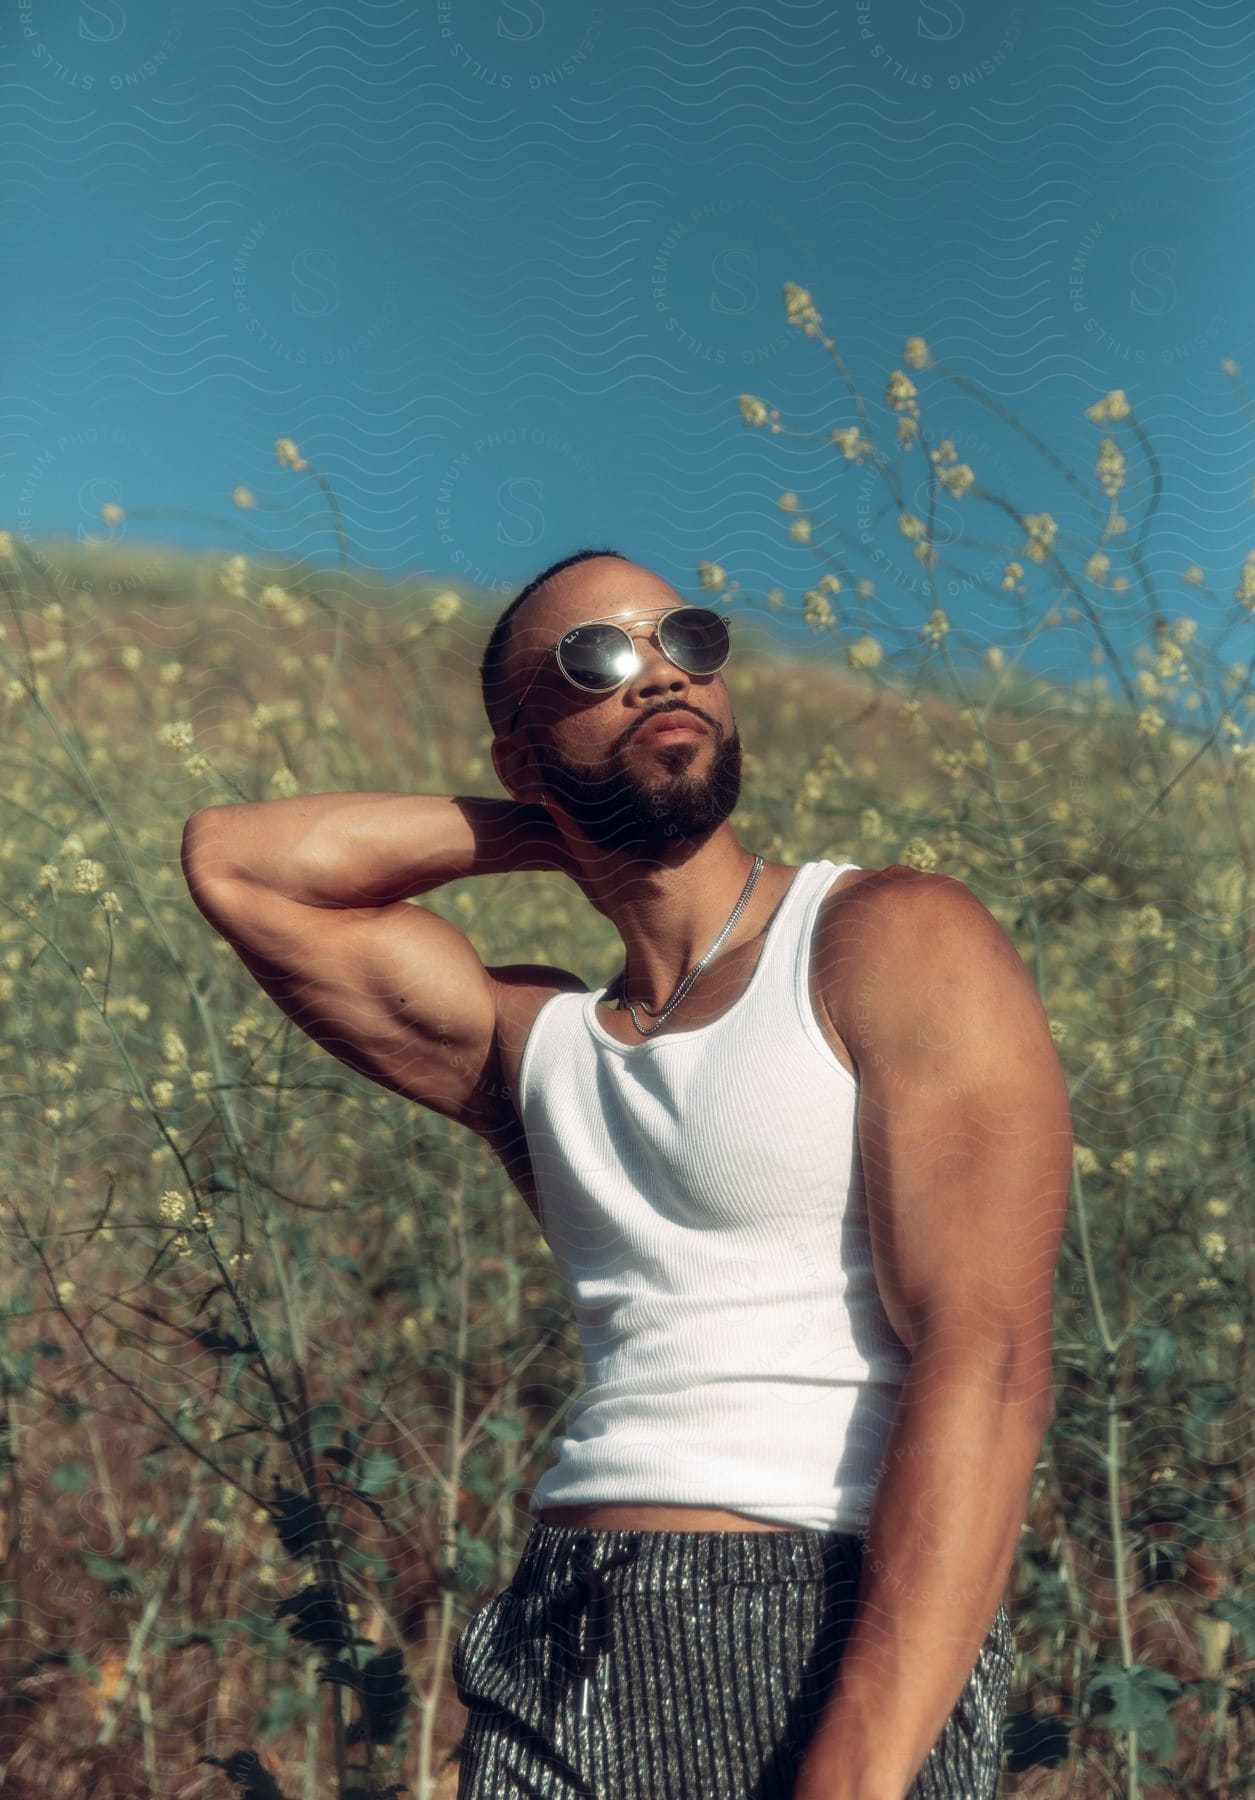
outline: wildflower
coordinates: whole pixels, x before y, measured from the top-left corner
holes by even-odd
[[[1145,938],[1160,938],[1163,934],[1163,926],[1162,913],[1157,906],[1148,904],[1140,908],[1133,916],[1133,924],[1136,935]]]
[[[786,597],[782,589],[777,587],[770,589],[765,600],[769,610],[778,611],[784,606]]]
[[[82,894],[94,893],[100,889],[105,879],[106,871],[103,864],[83,857],[76,862],[73,880],[73,891]]]
[[[256,507],[256,500],[251,490],[244,486],[237,486],[233,489],[232,496],[233,505],[241,509],[250,509]]]
[[[124,509],[120,506],[112,502],[101,505],[100,516],[105,523],[113,525],[122,523],[126,516]]]
[[[184,665],[176,660],[163,665],[159,671],[159,678],[165,685],[174,685],[180,678],[184,671]]]
[[[437,624],[448,624],[460,612],[462,605],[461,597],[453,590],[444,590],[433,597],[430,606],[431,620]]]
[[[785,281],[782,289],[784,297],[787,323],[791,326],[802,326],[808,335],[815,336],[817,327],[823,322],[821,316],[815,307],[810,293],[795,283]]]
[[[884,835],[886,829],[881,815],[877,809],[869,807],[863,809],[860,815],[859,824],[860,833],[866,838],[875,839]]]
[[[766,423],[769,417],[768,409],[762,401],[752,396],[744,394],[737,397],[744,421],[751,426],[758,426]]]
[[[1205,572],[1199,565],[1193,564],[1182,572],[1181,580],[1188,585],[1200,585],[1205,579]]]
[[[949,631],[949,624],[945,612],[937,607],[920,629],[920,635],[925,637],[933,649],[938,648],[943,636]]]
[[[1114,498],[1124,484],[1126,472],[1125,458],[1119,447],[1112,438],[1104,438],[1100,444],[1096,461],[1096,473],[1107,497]]]
[[[119,652],[119,660],[126,669],[133,672],[137,670],[142,666],[143,652],[137,645],[126,645]]]
[[[1161,714],[1153,707],[1146,707],[1137,715],[1137,729],[1139,734],[1149,737],[1154,737],[1164,729],[1165,721]]]
[[[49,889],[55,892],[60,872],[56,864],[46,863],[40,866],[38,874],[38,885]]]
[[[1221,361],[1220,365],[1221,370],[1232,377],[1236,377],[1240,371],[1240,366],[1234,359],[1226,358]]]
[[[700,584],[704,589],[717,590],[723,587],[727,578],[726,572],[721,565],[707,561],[703,561],[698,564],[697,568]]]
[[[1110,558],[1104,552],[1098,551],[1090,557],[1085,567],[1085,574],[1088,579],[1100,583],[1110,571]]]
[[[151,1084],[151,1097],[154,1105],[160,1109],[167,1108],[172,1102],[175,1090],[172,1082],[166,1079],[158,1079]]]
[[[938,855],[933,846],[920,837],[913,837],[902,849],[900,859],[903,864],[925,871],[932,871],[938,866]]]
[[[1136,1154],[1129,1149],[1118,1154],[1110,1163],[1111,1172],[1121,1177],[1126,1177],[1135,1173],[1137,1164]]]
[[[277,584],[269,584],[261,588],[258,598],[261,604],[271,610],[283,609],[289,604],[290,596],[287,590]]]
[[[805,544],[810,542],[812,531],[812,526],[810,520],[802,516],[793,521],[789,529],[789,536],[795,541]]]
[[[1218,1231],[1204,1231],[1200,1237],[1200,1248],[1213,1261],[1221,1261],[1227,1255],[1228,1249],[1227,1239]]]
[[[1120,421],[1128,416],[1130,409],[1124,390],[1116,389],[1109,393],[1093,406],[1086,411],[1086,417],[1095,424],[1101,424]]]
[[[873,582],[869,579],[862,579],[856,585],[856,593],[861,598],[867,599],[873,597],[875,591]]]
[[[115,890],[109,889],[99,896],[97,904],[102,911],[112,916],[122,916],[122,910],[119,898]]]
[[[816,589],[806,591],[804,598],[804,617],[806,624],[814,630],[819,631],[833,627],[835,620],[828,596]]]
[[[245,580],[248,568],[248,559],[242,554],[237,554],[226,560],[220,570],[220,581],[223,588],[232,598],[242,599],[246,597]]]
[[[212,1071],[206,1070],[198,1070],[191,1073],[191,1086],[194,1093],[203,1093],[208,1091],[214,1086],[214,1077]]]
[[[1213,1292],[1219,1289],[1221,1284],[1218,1278],[1214,1276],[1205,1276],[1198,1279],[1196,1286],[1197,1292]]]
[[[160,1194],[158,1205],[160,1218],[166,1223],[177,1223],[184,1215],[188,1205],[187,1197],[179,1190],[169,1189]]]
[[[0,559],[11,559],[14,555],[14,548],[12,536],[7,530],[0,530]]]
[[[1245,1334],[1243,1324],[1239,1321],[1234,1320],[1226,1322],[1219,1327],[1219,1335],[1226,1340],[1236,1344],[1242,1342]]]
[[[295,442],[291,438],[278,438],[275,443],[276,456],[280,467],[286,467],[299,471],[308,467],[306,460],[302,458]]]
[[[817,585],[822,590],[832,593],[840,593],[843,585],[838,577],[830,573],[825,573],[820,579]]]
[[[1100,1166],[1099,1159],[1090,1147],[1078,1142],[1073,1145],[1073,1165],[1079,1173],[1084,1174],[1094,1173]]]
[[[1235,597],[1244,608],[1255,612],[1255,549],[1247,552],[1238,586],[1234,591]]]
[[[974,485],[975,476],[969,465],[962,463],[957,463],[952,466],[939,472],[938,481],[956,498],[961,497]]]
[[[261,1024],[260,1016],[249,1007],[228,1030],[228,1042],[234,1047],[241,1048],[247,1046],[249,1034]]]
[[[1001,584],[1002,590],[1009,590],[1014,589],[1017,583],[1022,582],[1025,572],[1023,566],[1017,561],[1012,561],[1007,564]]]
[[[185,772],[193,777],[202,775],[208,772],[211,767],[209,760],[203,753],[197,751],[185,758],[182,765]]]
[[[883,658],[883,648],[873,636],[865,635],[847,649],[847,662],[852,669],[868,669],[876,667]]]
[[[213,1228],[215,1221],[215,1216],[213,1212],[199,1207],[192,1222],[197,1229],[207,1231]]]
[[[54,602],[41,609],[43,618],[51,624],[61,624],[64,620],[64,609],[59,602]]]
[[[269,784],[279,795],[288,796],[296,794],[299,790],[299,785],[296,777],[290,767],[283,765],[272,774]]]
[[[893,370],[888,379],[884,398],[885,404],[891,406],[893,410],[915,417],[918,413],[917,390],[903,370]]]
[[[788,491],[779,496],[777,504],[781,510],[789,512],[797,511],[800,503],[798,495],[794,492]]]
[[[997,646],[991,646],[987,651],[985,657],[986,666],[993,672],[1000,672],[1005,666],[1005,656],[1002,650]]]
[[[903,351],[903,359],[911,366],[921,370],[931,362],[931,354],[925,340],[919,336],[911,336],[906,339]]]
[[[1022,552],[1035,562],[1044,563],[1046,550],[1053,545],[1058,529],[1057,524],[1047,512],[1039,515],[1026,515],[1024,522],[1029,535]]]
[[[44,1123],[54,1129],[62,1123],[63,1113],[61,1109],[54,1106],[44,1107],[42,1115]]]
[[[167,1065],[182,1069],[187,1068],[188,1056],[186,1046],[179,1033],[172,1028],[167,1027],[162,1034],[162,1059]]]
[[[908,512],[904,512],[898,515],[897,525],[903,536],[912,541],[922,539],[926,534],[926,524],[915,515]]]
[[[193,728],[189,721],[174,721],[161,726],[157,732],[157,738],[160,743],[179,751],[191,749],[193,742]]]
[[[867,452],[871,446],[861,438],[857,425],[841,428],[835,428],[830,431],[830,441],[837,445],[847,460],[855,460]]]

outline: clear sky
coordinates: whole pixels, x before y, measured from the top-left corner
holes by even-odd
[[[1220,599],[1203,635],[1232,622],[1225,656],[1247,655],[1250,620],[1231,599],[1253,530],[1254,436],[1220,360],[1255,369],[1251,300],[1255,18],[1244,3],[1142,7],[1132,0],[1021,6],[973,0],[780,0],[774,5],[619,0],[254,0],[247,5],[168,0],[15,0],[0,21],[0,95],[9,118],[0,195],[8,274],[0,371],[0,524],[22,534],[106,534],[100,504],[223,515],[228,523],[125,521],[112,534],[238,549],[231,524],[260,524],[275,545],[322,560],[334,549],[316,493],[274,461],[274,439],[290,435],[335,485],[356,550],[374,568],[480,583],[505,600],[541,566],[586,544],[616,546],[698,599],[697,563],[715,560],[759,600],[778,585],[795,607],[826,565],[790,537],[778,494],[795,490],[849,578],[874,577],[877,601],[836,598],[844,623],[915,641],[932,603],[882,484],[826,442],[859,415],[822,348],[785,325],[781,283],[808,287],[866,402],[881,449],[896,449],[884,385],[911,334],[1043,437],[1105,511],[1086,406],[1122,386],[1157,449],[1164,483],[1144,554],[1166,615],[1210,610],[1179,572],[1198,562]],[[1095,539],[1086,504],[1009,426],[928,371],[914,371],[932,444],[948,436],[980,482],[1028,512],[1053,511],[1081,567]],[[953,628],[1012,645],[1052,598],[1035,570],[1026,616],[999,593],[1005,522],[986,505],[943,497],[936,526],[943,550],[993,587],[941,583]],[[1093,637],[1079,625],[1049,634],[1029,661],[1058,674],[1086,672]],[[1143,636],[1152,605],[1138,587],[1097,598],[1116,641]],[[1119,428],[1131,482],[1120,501],[1138,538],[1152,483],[1132,434]],[[746,428],[736,402],[746,391],[775,406],[806,441]],[[925,457],[916,447],[901,469],[905,504],[926,512]],[[237,483],[297,512],[241,518],[229,501]]]

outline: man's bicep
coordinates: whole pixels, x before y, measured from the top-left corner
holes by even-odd
[[[1036,1407],[1052,1389],[1053,1282],[1071,1181],[1072,1133],[1067,1087],[1040,999],[1017,951],[992,916],[959,882],[909,884],[886,901],[876,928],[878,954],[862,961],[882,973],[866,986],[854,1043],[860,1078],[858,1134],[876,1279],[889,1321],[913,1354],[946,1375],[961,1372]]]

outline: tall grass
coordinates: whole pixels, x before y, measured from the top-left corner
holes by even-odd
[[[380,583],[354,567],[346,525],[318,469],[285,438],[273,500],[237,490],[234,520],[248,547],[195,558],[130,543],[136,516],[105,508],[114,543],[53,545],[0,534],[5,782],[0,797],[0,1100],[7,1303],[0,1324],[4,1664],[0,1788],[15,1796],[76,1794],[453,1795],[462,1712],[448,1686],[451,1643],[472,1608],[507,1579],[529,1528],[523,1504],[580,1377],[579,1346],[555,1266],[529,1212],[481,1141],[336,1064],[276,1011],[189,901],[178,860],[183,821],[207,803],[337,789],[496,792],[476,668],[498,607],[434,583]],[[1004,1792],[1031,1794],[1239,1793],[1251,1759],[1255,1608],[1242,1576],[1251,1559],[1250,1293],[1252,664],[1221,660],[1230,631],[1249,652],[1255,558],[1226,602],[1196,564],[1180,572],[1223,627],[1210,645],[1189,610],[1170,620],[1147,565],[1145,524],[1118,511],[1128,441],[1152,501],[1163,485],[1127,395],[1100,396],[1090,414],[1104,435],[1092,478],[1068,469],[1026,426],[911,339],[884,393],[898,439],[890,457],[809,295],[786,285],[786,316],[832,358],[858,421],[833,427],[833,455],[881,481],[927,607],[866,577],[868,547],[845,522],[782,494],[788,532],[824,569],[795,610],[778,591],[759,602],[713,560],[698,572],[754,645],[756,618],[793,609],[817,637],[813,656],[738,655],[726,670],[747,755],[737,837],[773,859],[911,863],[965,880],[1001,921],[1034,974],[1070,1084],[1076,1140],[1072,1211],[1056,1288],[1057,1409],[1032,1497],[1011,1594],[1020,1654],[1005,1742]],[[423,901],[466,931],[488,962],[569,961],[594,985],[616,971],[616,934],[559,875],[452,882]],[[1080,528],[1014,506],[927,434],[910,369],[959,388],[1033,443],[1075,499]],[[265,518],[303,480],[333,509],[339,568],[286,565],[266,551]],[[987,593],[1015,617],[997,645],[948,619],[935,587],[966,548],[1002,559]],[[1033,675],[1025,653],[1059,625],[1090,633],[1113,687]],[[974,524],[948,555],[902,497],[912,457]],[[1105,623],[1111,595],[1144,603],[1146,642],[1126,669]],[[740,397],[750,429],[791,432],[766,401]]]

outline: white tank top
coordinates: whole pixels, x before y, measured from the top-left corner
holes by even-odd
[[[553,1505],[634,1502],[730,1509],[780,1525],[852,1533],[867,1526],[884,1446],[910,1359],[883,1309],[874,1277],[856,1126],[858,1082],[834,1055],[814,1015],[809,996],[810,943],[822,901],[838,875],[859,865],[816,861],[800,867],[777,909],[745,991],[724,1016],[704,1026],[622,1045],[600,1025],[595,1008],[607,991],[556,994],[538,1010],[520,1060],[518,1107],[530,1155],[544,1236],[568,1287],[582,1345],[585,1383],[528,1504],[533,1517]]]

